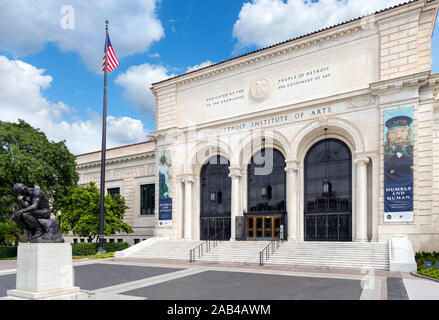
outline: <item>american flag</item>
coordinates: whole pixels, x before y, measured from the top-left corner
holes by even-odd
[[[107,71],[108,73],[112,71],[117,68],[120,64],[116,56],[111,43],[109,36],[107,36],[108,38],[108,48]],[[105,52],[104,54],[103,60],[103,64],[102,68],[105,73]]]

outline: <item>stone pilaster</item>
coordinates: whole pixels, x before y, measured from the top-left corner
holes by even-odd
[[[185,240],[192,240],[192,186],[194,182],[194,177],[190,174],[186,174],[180,179],[184,185],[184,221],[183,219],[184,226],[184,230],[183,232]]]
[[[299,169],[298,161],[294,160],[286,160],[286,169],[285,167],[286,175],[286,192],[288,228],[288,241],[298,241],[298,232],[297,227],[298,227],[297,196],[297,177]]]
[[[356,184],[357,188],[356,209],[356,241],[360,241],[363,242],[368,240],[367,235],[367,165],[369,162],[369,158],[359,158],[355,160],[357,177]]]
[[[241,195],[240,189],[241,171],[241,167],[237,166],[229,167],[230,172],[229,176],[232,180],[231,197],[231,241],[235,240],[236,231],[235,228],[236,217],[242,214],[240,207],[240,193]]]

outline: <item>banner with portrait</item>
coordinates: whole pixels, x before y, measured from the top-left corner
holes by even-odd
[[[159,175],[159,212],[158,217],[159,223],[159,227],[165,227],[172,226],[172,158],[170,150],[163,150],[159,152],[159,159],[158,167]]]
[[[413,106],[412,106],[384,111],[384,222],[413,222],[413,155],[414,139]]]

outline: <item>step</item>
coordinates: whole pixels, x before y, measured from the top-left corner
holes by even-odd
[[[388,257],[389,251],[387,243],[325,242],[298,242],[300,243],[283,242],[269,258],[263,262],[266,264],[300,266],[346,268],[354,268],[358,269],[367,268],[389,270],[389,264]],[[218,262],[246,263],[259,264],[259,253],[271,242],[267,241],[225,241],[218,242],[216,247],[211,247],[209,252],[204,251],[202,257],[196,257],[197,261]],[[204,241],[176,241],[162,240],[156,242],[131,256],[138,258],[189,260],[189,251],[200,245]]]

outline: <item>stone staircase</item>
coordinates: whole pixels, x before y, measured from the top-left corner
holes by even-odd
[[[145,247],[141,250],[137,251],[129,256],[129,258],[146,259],[169,259],[182,260],[189,261],[189,251],[197,246],[203,242],[203,241],[174,240],[158,240]]]
[[[284,242],[272,256],[264,263],[275,265],[290,265],[299,266],[322,267],[338,268],[373,269],[389,270],[389,248],[387,242],[378,243],[374,242],[369,243],[351,242]]]
[[[259,252],[265,248],[269,243],[269,241],[224,241],[220,243],[219,242],[217,247],[205,254],[200,258],[196,257],[196,261],[217,262],[240,263],[244,263],[259,264]]]
[[[283,242],[276,252],[268,260],[264,260],[264,264],[271,265],[340,268],[369,269],[389,270],[389,248],[387,242],[381,243],[374,242],[370,243],[350,242]],[[259,252],[267,246],[268,241],[225,241],[217,243],[216,247],[207,252],[201,257],[196,256],[196,261],[219,263],[230,263],[259,264]],[[126,256],[130,258],[145,259],[169,259],[189,261],[189,251],[204,242],[202,241],[172,240],[157,240]]]

